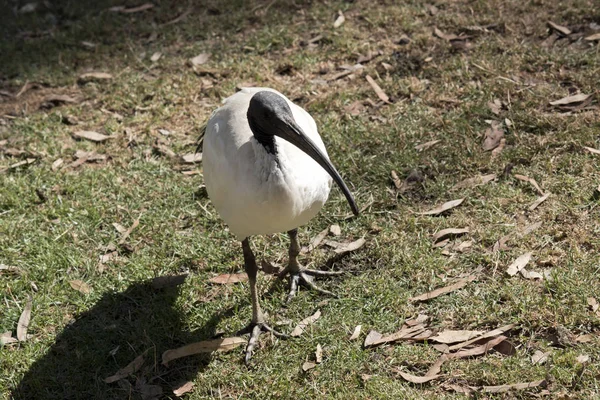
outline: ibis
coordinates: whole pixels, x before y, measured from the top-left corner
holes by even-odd
[[[333,181],[337,184],[345,196],[354,214],[358,216],[358,209],[350,191],[338,172],[330,161],[314,120],[310,114],[277,91],[269,88],[245,88],[226,99],[223,105],[214,112],[207,123],[203,145],[203,167],[206,190],[214,206],[233,234],[241,241],[245,270],[249,279],[252,309],[252,321],[243,332],[250,333],[245,358],[248,363],[261,332],[270,332],[279,337],[286,337],[268,325],[260,305],[256,279],[258,268],[250,243],[250,236],[287,232],[290,238],[289,262],[280,274],[281,278],[289,275],[290,287],[288,300],[295,295],[298,285],[303,284],[322,293],[331,293],[315,285],[312,277],[334,275],[335,271],[310,270],[301,266],[297,259],[300,252],[297,229],[315,217],[327,200]]]

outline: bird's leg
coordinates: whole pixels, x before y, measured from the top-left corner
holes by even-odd
[[[331,276],[343,274],[342,272],[336,271],[323,271],[304,268],[298,263],[298,257],[301,248],[298,240],[297,229],[295,229],[287,232],[290,238],[289,257],[289,262],[287,267],[279,273],[279,278],[282,278],[289,274],[290,276],[290,290],[288,294],[287,301],[288,302],[295,296],[299,284],[304,284],[317,292],[337,297],[334,293],[321,288],[314,283],[314,276]]]
[[[250,247],[249,239],[247,238],[242,241],[245,271],[248,275],[251,295],[252,309],[252,319],[250,324],[245,328],[241,330],[238,334],[246,333],[250,332],[250,336],[246,350],[245,362],[248,363],[251,358],[259,336],[262,331],[271,332],[274,336],[286,338],[287,336],[275,330],[266,324],[264,315],[261,309],[257,289],[257,275],[258,267],[256,263],[255,257]]]

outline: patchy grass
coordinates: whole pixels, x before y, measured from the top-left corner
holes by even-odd
[[[0,348],[0,392],[16,398],[136,398],[144,384],[159,385],[169,398],[172,388],[189,379],[196,384],[189,398],[461,398],[441,384],[497,385],[546,379],[552,398],[566,392],[578,398],[598,397],[600,317],[589,309],[586,298],[600,294],[597,277],[600,263],[599,158],[581,146],[600,148],[598,98],[600,71],[598,43],[583,40],[600,22],[594,2],[491,1],[411,2],[276,1],[272,2],[210,1],[195,5],[165,0],[142,12],[127,14],[107,11],[120,2],[41,2],[33,13],[19,13],[15,2],[0,6],[0,91],[0,263],[20,268],[21,276],[0,272],[1,299],[0,331],[14,331],[29,294],[34,301],[28,341]],[[201,127],[215,107],[244,83],[274,87],[305,107],[316,119],[333,160],[353,187],[359,206],[372,203],[358,219],[341,219],[350,210],[336,191],[319,217],[300,230],[303,244],[331,223],[340,223],[344,240],[367,237],[367,245],[333,265],[349,272],[325,286],[342,296],[331,300],[303,290],[288,307],[282,307],[286,289],[280,285],[268,294],[269,278],[261,275],[262,300],[273,321],[292,321],[285,331],[319,307],[324,315],[299,339],[271,342],[265,335],[249,369],[243,364],[242,349],[209,357],[193,356],[162,366],[159,359],[164,350],[222,334],[231,335],[250,320],[248,285],[215,286],[207,280],[217,274],[241,270],[241,251],[201,189],[202,174],[184,175],[183,170],[201,170],[201,165],[183,165],[177,156],[192,152]],[[510,357],[491,352],[484,357],[446,362],[441,379],[422,385],[409,384],[395,374],[394,367],[421,376],[440,354],[429,345],[397,344],[366,350],[360,346],[368,329],[391,333],[420,313],[428,315],[434,329],[492,329],[512,322],[519,326],[508,333],[518,352]],[[462,253],[432,247],[431,235],[448,227],[469,227],[473,247]],[[476,270],[479,278],[459,291],[420,304],[407,300]],[[503,273],[515,257],[532,250],[531,271],[549,270],[551,279],[533,281]],[[284,234],[254,239],[257,254],[285,263],[287,239]],[[505,147],[494,155],[480,147],[490,119],[500,122],[505,133]],[[593,95],[589,107],[564,113],[547,103],[578,92]],[[102,381],[145,351],[145,365],[130,378],[110,385]],[[348,77],[329,81],[341,65],[354,65],[360,56],[380,50],[382,54]],[[153,277],[189,273],[186,283],[176,288],[155,290],[149,282]],[[464,204],[442,216],[422,216],[415,213],[464,196]],[[113,137],[102,145],[72,140],[74,130],[94,130]],[[496,173],[496,180],[475,188],[452,189],[463,178]],[[514,173],[534,178],[550,197],[532,212],[528,207],[540,196],[532,185],[514,178]],[[551,43],[547,20],[569,27],[575,33]],[[73,166],[76,150],[95,151],[108,159]],[[50,94],[68,94],[77,103],[40,109]],[[317,343],[324,348],[324,362],[309,372],[301,372],[302,362],[313,359]],[[402,181],[411,174],[420,178],[405,191],[397,191],[389,177],[394,169]],[[100,70],[114,75],[110,80],[78,83],[79,74]],[[318,268],[333,254],[325,246],[303,260]],[[369,73],[393,101],[382,104],[364,77]],[[451,42],[433,35],[434,26],[446,34],[468,34],[469,39]],[[139,224],[123,244],[113,222],[129,228],[139,218]],[[537,350],[552,352],[546,364],[533,366],[530,357]],[[193,70],[186,60],[205,51],[211,60]],[[88,295],[73,290],[68,282],[78,278],[93,288]],[[357,324],[364,325],[361,340],[348,343],[347,338]],[[507,249],[490,251],[496,240],[510,233]],[[113,243],[116,256],[102,264],[98,259]],[[347,21],[335,30],[332,25],[340,9]],[[487,104],[496,98],[503,103],[497,116]],[[441,142],[421,152],[414,146],[433,140]],[[526,399],[540,388],[509,395]],[[3,170],[30,157],[34,163]],[[538,221],[542,226],[526,235],[525,228]],[[590,343],[576,341],[583,334],[593,334]],[[587,365],[577,362],[579,354],[591,357]],[[51,166],[59,157],[65,161],[56,171]],[[149,60],[156,51],[163,55],[156,63]]]

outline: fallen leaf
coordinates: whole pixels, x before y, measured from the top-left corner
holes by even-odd
[[[162,363],[165,365],[176,359],[187,356],[201,353],[224,352],[234,349],[247,342],[247,340],[241,337],[231,337],[227,338],[217,339],[197,342],[175,349],[166,350],[162,355]]]
[[[389,98],[381,88],[373,79],[370,75],[366,75],[366,79],[379,98],[380,99],[385,103],[390,103],[390,99]]]
[[[510,276],[512,276],[516,275],[519,271],[525,267],[530,260],[532,255],[532,251],[527,253],[523,254],[520,256],[514,261],[508,267],[506,271]]]
[[[484,175],[466,179],[456,184],[452,189],[454,190],[466,188],[471,188],[482,185],[486,184],[496,179],[497,175],[495,174],[487,174],[489,175]]]
[[[195,66],[204,64],[211,58],[211,54],[206,53],[202,53],[197,56],[190,59],[192,66]]]
[[[399,178],[396,171],[392,170],[390,174],[391,176],[392,182],[393,182],[396,189],[401,189],[403,185],[402,186],[402,182]]]
[[[357,325],[354,330],[352,334],[349,338],[350,341],[358,339],[360,335],[362,327],[362,325]]]
[[[543,279],[544,277],[541,273],[533,271],[530,271],[524,268],[523,268],[518,272],[526,279],[534,280],[537,279]]]
[[[600,307],[600,305],[597,300],[593,297],[588,297],[587,299],[587,303],[590,308],[592,312],[596,312]]]
[[[419,212],[418,214],[423,215],[437,215],[445,212],[460,205],[464,200],[464,198],[463,198],[455,200],[449,201],[431,210],[423,212]]]
[[[447,329],[434,336],[432,336],[429,340],[439,343],[447,344],[461,342],[472,339],[473,337],[480,336],[484,331],[459,330],[447,330]]]
[[[542,386],[546,384],[546,380],[537,381],[525,383],[520,383],[507,385],[489,386],[483,386],[478,389],[484,392],[489,393],[498,393],[507,392],[513,390],[522,390]]]
[[[316,367],[317,364],[313,362],[307,361],[303,363],[302,368],[303,371],[306,372]]]
[[[11,266],[3,264],[0,264],[0,273],[5,273],[18,275],[22,275],[23,271],[19,268],[15,266]]]
[[[600,155],[600,150],[598,149],[597,149],[590,147],[584,146],[582,147],[588,151],[593,154],[597,154]]]
[[[118,233],[122,234],[126,232],[127,230],[127,228],[120,224],[115,222],[116,223],[112,223],[113,227],[117,230]]]
[[[290,335],[290,336],[295,337],[299,336],[304,332],[306,328],[320,318],[321,314],[321,310],[317,310],[314,314],[306,318],[299,323],[295,328]]]
[[[584,364],[588,362],[590,358],[589,355],[579,355],[576,359],[577,362],[581,364]]]
[[[125,13],[126,14],[136,13],[150,9],[154,7],[154,5],[150,3],[145,3],[143,4],[135,7],[127,8],[123,6],[117,6],[109,8],[109,11]]]
[[[131,374],[135,373],[140,369],[144,362],[145,353],[138,356],[131,362],[126,366],[115,373],[115,374],[104,379],[104,383],[112,383],[120,380],[127,377]]]
[[[514,328],[516,324],[509,324],[499,328],[489,331],[480,336],[474,338],[461,343],[456,344],[448,347],[448,351],[451,352],[462,348],[484,339],[495,337],[504,333]]]
[[[424,325],[420,324],[407,328],[403,328],[398,331],[394,333],[389,335],[381,336],[375,339],[375,334],[370,340],[368,345],[365,339],[365,347],[377,346],[382,344],[395,342],[404,339],[410,339],[414,340],[414,337],[422,333],[427,330]],[[371,332],[368,334],[371,335]]]
[[[523,236],[525,236],[531,233],[539,228],[542,224],[541,220],[540,222],[535,223],[528,226],[523,230]]]
[[[494,99],[494,101],[492,102],[488,102],[488,106],[493,114],[498,115],[501,113],[502,105],[502,104],[499,99]]]
[[[12,332],[10,331],[9,331],[2,333],[0,336],[0,346],[3,346],[7,344],[17,343],[18,341],[18,339],[12,337]]]
[[[469,233],[469,228],[448,228],[437,232],[437,233],[433,235],[433,239],[434,243],[447,238],[450,237],[455,237],[460,236],[464,234]]]
[[[586,41],[600,41],[600,33],[596,33],[586,37],[585,38]]]
[[[44,98],[43,102],[43,106],[47,107],[47,108],[67,103],[70,104],[77,103],[77,100],[70,96],[62,94],[53,94]]]
[[[195,163],[202,161],[202,153],[189,153],[191,154],[186,154],[182,156],[182,158],[183,162],[192,164]]]
[[[330,226],[329,231],[330,231],[332,235],[337,236],[341,235],[341,229],[339,225],[335,224]]]
[[[514,174],[514,177],[519,180],[530,183],[536,190],[539,194],[543,195],[544,193],[543,191],[535,180],[535,179],[522,175],[518,174]]]
[[[402,378],[409,382],[417,384],[422,384],[438,378],[440,376],[438,375],[420,376],[416,376],[402,371],[398,369],[393,370],[399,374]]]
[[[500,145],[501,141],[504,137],[504,132],[501,128],[500,124],[494,121],[489,129],[488,128],[484,134],[484,140],[482,146],[484,151],[488,151],[493,150]]]
[[[382,338],[383,336],[382,334],[374,330],[371,330],[367,335],[363,344],[365,348],[371,346]]]
[[[322,348],[320,344],[317,344],[316,350],[315,353],[315,359],[317,364],[321,363],[322,362],[323,352]]]
[[[301,249],[301,253],[307,253],[312,251],[320,245],[323,241],[327,235],[329,231],[329,228],[326,228],[316,235],[308,246],[304,247]]]
[[[215,277],[209,279],[210,283],[221,284],[231,284],[248,281],[248,277],[246,273],[238,273],[236,274],[222,274]]]
[[[459,351],[455,353],[446,354],[445,356],[449,359],[456,359],[472,357],[485,354],[489,352],[493,348],[508,338],[505,336],[501,335],[494,338],[492,338],[484,344],[476,347]],[[476,339],[472,339],[469,341],[479,341],[483,339],[481,337]]]
[[[450,243],[450,239],[446,239],[436,242],[434,242],[433,247],[434,248],[442,248],[449,244]]]
[[[440,288],[434,290],[430,292],[417,296],[411,298],[408,300],[413,302],[420,301],[426,301],[437,297],[460,289],[466,286],[466,285],[477,278],[474,274],[469,276],[461,279],[450,285]]]
[[[344,108],[346,112],[353,116],[357,116],[362,114],[364,112],[365,108],[365,107],[362,101],[358,100],[355,101],[345,106]]]
[[[459,36],[452,34],[447,34],[441,31],[439,28],[435,27],[434,28],[433,33],[435,34],[434,35],[442,39],[449,41],[455,40],[460,38]]]
[[[159,289],[178,286],[184,283],[188,275],[186,272],[185,274],[166,276],[157,277],[152,280],[152,287],[155,289]]]
[[[591,342],[594,338],[595,336],[591,334],[583,334],[585,335],[581,335],[576,338],[575,341],[581,343],[587,343]]]
[[[80,280],[73,280],[69,281],[69,283],[72,288],[84,294],[88,294],[91,293],[91,287],[86,283]]]
[[[348,253],[356,250],[362,247],[366,242],[365,238],[361,238],[357,240],[349,243],[342,243],[339,247],[335,248],[334,252],[339,255]]]
[[[563,35],[566,36],[570,35],[572,32],[569,28],[559,25],[551,21],[546,22],[548,23],[549,27]]]
[[[194,386],[194,382],[189,381],[187,382],[173,390],[173,394],[177,397],[180,397],[185,394],[191,392]]]
[[[562,98],[558,100],[552,101],[548,104],[558,106],[566,106],[571,105],[576,103],[580,103],[586,100],[590,97],[590,95],[584,94],[576,94],[578,95],[573,95]]]
[[[419,151],[423,151],[429,149],[429,148],[442,141],[440,140],[432,140],[419,145],[415,146],[415,149]]]
[[[85,73],[79,76],[79,81],[84,82],[95,80],[108,80],[114,78],[111,74],[103,72],[92,72],[88,73]]]
[[[461,253],[465,252],[470,248],[472,247],[473,243],[473,241],[469,240],[468,241],[464,241],[454,247],[455,250],[461,252]]]
[[[338,15],[333,25],[334,28],[338,28],[345,22],[345,18],[342,12],[340,11],[338,11]]]
[[[97,143],[106,141],[106,140],[111,138],[112,137],[108,136],[92,131],[78,131],[73,134],[73,138],[79,139],[83,139],[92,141]]]
[[[65,161],[61,158],[59,158],[53,162],[51,166],[51,170],[53,171],[57,171],[59,168],[64,162]]]
[[[18,321],[17,330],[17,339],[21,342],[27,341],[27,335],[28,327],[30,322],[32,307],[32,299],[29,294],[27,299],[25,307],[22,312]]]
[[[123,233],[121,238],[118,243],[120,245],[124,244],[127,239],[134,229],[138,226],[140,221],[139,220],[141,216],[141,214],[133,223],[131,227],[129,228]]]
[[[550,196],[552,194],[549,192],[544,195],[540,197],[533,203],[529,206],[529,210],[532,211],[534,210]]]
[[[154,52],[150,59],[152,62],[156,62],[162,57],[162,53],[158,52]]]
[[[534,354],[531,357],[532,364],[536,365],[536,364],[540,365],[545,363],[548,359],[548,356],[552,353],[550,352],[543,352],[539,350],[536,350]]]

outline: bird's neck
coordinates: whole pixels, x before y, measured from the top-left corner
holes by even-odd
[[[274,134],[265,133],[258,125],[253,123],[252,119],[249,119],[249,123],[250,127],[255,139],[262,145],[269,154],[277,155],[277,147]]]

